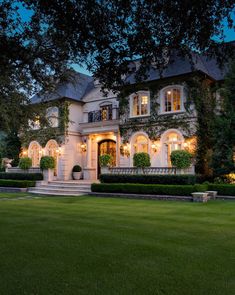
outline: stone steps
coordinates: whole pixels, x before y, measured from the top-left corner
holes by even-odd
[[[60,196],[79,196],[83,195],[88,194],[91,192],[91,182],[85,181],[87,182],[81,182],[63,181],[53,181],[46,184],[39,182],[38,183],[36,187],[30,188],[29,187],[28,192],[34,194]]]

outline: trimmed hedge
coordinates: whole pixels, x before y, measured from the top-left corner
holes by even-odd
[[[196,176],[194,175],[150,175],[142,174],[144,175],[138,174],[139,175],[123,174],[122,175],[116,174],[103,174],[99,176],[102,183],[130,183],[151,184],[177,184],[181,185],[194,184],[196,183]]]
[[[5,179],[22,180],[32,180],[36,181],[39,180],[43,180],[43,174],[41,173],[12,173],[0,172],[0,179]]]
[[[187,196],[194,192],[205,191],[208,189],[208,186],[203,184],[189,185],[166,185],[136,184],[127,184],[119,183],[121,184],[114,183],[110,184],[106,183],[96,184],[98,183],[93,183],[91,186],[91,191],[94,192],[120,193],[124,193],[143,194],[166,195],[172,195]]]
[[[231,184],[209,184],[208,186],[208,190],[217,191],[218,193],[218,195],[222,195],[235,196],[235,185]]]
[[[36,182],[35,181],[27,180],[12,180],[4,179],[0,179],[0,187],[14,187],[21,188],[34,187]]]

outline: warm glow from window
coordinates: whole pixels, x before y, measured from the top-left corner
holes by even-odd
[[[170,90],[166,90],[164,91],[163,102],[163,111],[166,112],[173,112],[180,111],[181,109],[181,92],[179,88],[173,88]]]
[[[134,142],[134,151],[135,153],[144,152],[148,153],[148,140],[144,135],[140,135],[138,136],[137,136]]]
[[[149,96],[145,94],[137,93],[137,94],[132,96],[131,103],[131,116],[139,116],[148,115],[149,113]]]
[[[141,99],[141,104],[145,104],[144,105],[148,104],[148,96],[142,96]]]

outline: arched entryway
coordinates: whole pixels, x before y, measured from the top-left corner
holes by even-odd
[[[41,157],[42,153],[42,148],[38,142],[34,141],[30,143],[28,150],[28,155],[32,160],[32,167],[39,167]]]
[[[112,161],[111,166],[116,166],[116,142],[114,140],[108,139],[107,139],[100,141],[98,144],[98,165],[97,163],[98,171],[98,178],[100,174],[99,156],[101,155],[108,154],[112,156]]]
[[[57,174],[58,164],[58,149],[59,147],[56,141],[54,140],[49,140],[46,145],[45,149],[46,155],[51,156],[55,159],[55,166],[56,164],[54,171],[54,176],[57,176],[58,172]]]

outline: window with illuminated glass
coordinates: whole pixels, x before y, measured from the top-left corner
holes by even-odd
[[[142,135],[139,135],[135,138],[134,143],[134,153],[138,153],[143,152],[148,153],[148,138],[146,136]]]
[[[131,95],[131,114],[130,114],[132,117],[149,115],[149,104],[150,102],[149,97],[149,93],[147,92],[138,92],[136,93]]]
[[[162,112],[166,113],[182,111],[182,96],[181,92],[182,92],[180,87],[168,87],[163,91],[162,104]]]

